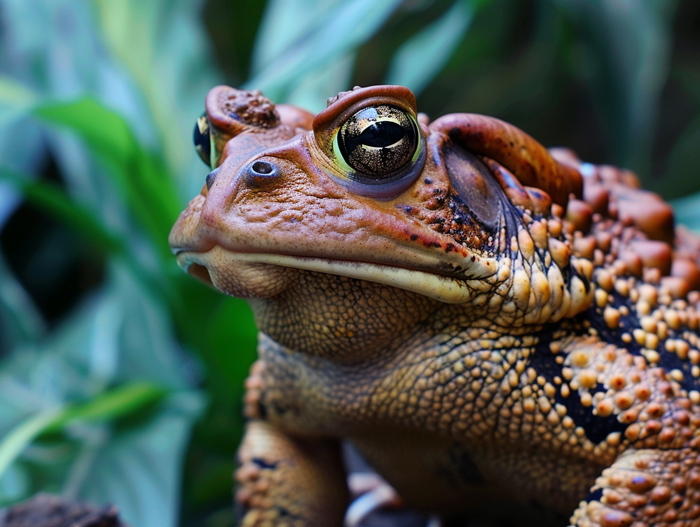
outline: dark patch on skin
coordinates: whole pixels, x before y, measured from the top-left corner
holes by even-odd
[[[696,390],[700,390],[700,378],[694,378],[691,372],[692,366],[691,361],[682,359],[675,353],[668,352],[661,343],[660,343],[657,349],[660,358],[657,365],[664,369],[667,373],[675,369],[677,369],[683,372],[683,380],[679,383],[682,388],[688,391]]]
[[[620,326],[613,329],[609,328],[605,322],[600,308],[592,307],[584,314],[586,319],[590,321],[591,327],[595,329],[602,340],[623,349],[636,356],[643,356],[641,351],[644,347],[633,338],[628,342],[622,341],[622,334],[626,333],[632,336],[635,329],[641,328],[641,324],[637,315],[634,304],[627,298],[614,291],[609,293],[609,298],[612,297],[612,302],[607,305],[619,310],[623,306],[627,307],[629,314],[620,316]],[[667,373],[675,369],[683,372],[683,380],[679,383],[682,388],[688,391],[695,390],[700,390],[700,379],[692,376],[692,363],[687,359],[683,359],[675,353],[670,352],[665,349],[665,340],[660,340],[655,350],[659,355],[659,361],[654,365],[662,368]],[[669,338],[679,339],[680,337],[676,331],[669,329]]]
[[[253,463],[262,469],[276,469],[279,463],[280,462],[268,462],[262,458],[258,457],[255,457],[251,459]]]
[[[600,502],[601,499],[603,495],[603,490],[604,489],[600,488],[598,490],[592,491],[586,499],[586,501],[590,503],[591,502],[595,501]]]
[[[413,233],[410,237],[411,242],[412,241],[416,241],[419,237],[418,235],[414,234]]]
[[[484,479],[478,468],[474,463],[470,454],[462,445],[455,445],[449,452],[449,469],[443,469],[442,472],[451,482],[457,484],[478,485],[483,483]]]
[[[277,401],[270,402],[270,407],[268,410],[273,412],[279,416],[284,416],[287,412],[297,410],[293,406],[284,404]]]
[[[591,325],[598,333],[602,341],[611,343],[618,347],[623,348],[633,355],[641,355],[641,351],[642,347],[637,343],[635,339],[628,343],[623,341],[621,337],[623,333],[629,333],[631,336],[633,329],[641,327],[635,311],[630,305],[627,299],[614,291],[608,294],[612,299],[610,306],[617,309],[624,305],[628,307],[629,311],[628,315],[620,317],[621,327],[614,329],[610,329],[605,322],[601,313],[599,313],[596,307],[589,308],[585,313],[585,319],[589,320]]]
[[[424,183],[428,185],[432,184],[432,180],[429,178],[425,178],[424,181]]]
[[[301,516],[293,514],[286,508],[278,505],[277,505],[274,507],[278,514],[279,519],[280,518],[287,518],[293,521],[296,520],[301,520],[302,518]]]
[[[567,415],[571,417],[575,425],[582,427],[586,435],[593,443],[599,443],[605,440],[610,433],[617,432],[624,433],[628,425],[620,422],[615,414],[605,417],[598,416],[593,413],[594,405],[588,406],[583,406],[578,390],[570,390],[568,397],[562,397],[561,390],[557,389],[554,399],[555,403],[562,404],[567,410]],[[554,377],[563,378],[562,371],[564,366],[556,362],[556,355],[551,352],[550,345],[552,341],[550,333],[546,332],[542,336],[531,357],[528,366],[533,367],[538,374],[542,376],[549,382],[555,386]],[[591,390],[591,396],[600,391],[606,391],[602,385],[598,385],[595,389]]]

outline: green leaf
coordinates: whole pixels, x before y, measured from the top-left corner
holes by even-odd
[[[698,146],[700,142],[700,118],[697,118],[686,127],[681,136],[676,142],[667,159],[666,164],[667,168],[664,177],[655,182],[653,189],[664,194],[668,198],[678,197],[697,192],[700,187],[700,182],[697,177],[691,177],[697,173],[700,165],[700,150]],[[696,230],[700,226],[698,222],[700,215],[698,210],[683,206],[679,211],[679,221],[683,222],[692,221]]]
[[[202,408],[202,399],[197,393],[183,392],[174,394],[163,401],[159,406],[160,410],[156,416],[135,430],[115,434],[102,444],[98,444],[88,455],[88,462],[79,481],[70,482],[74,492],[82,498],[94,503],[118,503],[121,517],[132,526],[175,527],[180,524],[178,514],[180,506],[184,456],[189,442],[190,428]]]
[[[677,0],[651,0],[643,2],[619,2],[608,0],[557,0],[556,4],[567,14],[572,25],[581,36],[580,41],[584,52],[577,66],[584,75],[593,95],[615,163],[636,170],[642,177],[650,175],[652,144],[660,97],[668,75],[672,42],[672,18]]]
[[[397,84],[409,87],[416,95],[420,94],[423,90],[445,65],[468,30],[478,7],[485,2],[481,0],[457,0],[440,18],[417,33],[401,46],[394,56],[387,75],[387,84]]]
[[[167,236],[180,211],[181,205],[173,184],[160,158],[142,149],[130,127],[122,117],[91,98],[86,98],[73,102],[57,102],[41,104],[34,109],[34,115],[45,122],[65,127],[76,133],[98,160],[104,164],[127,205],[131,208],[151,239],[163,259],[171,259]]]
[[[123,253],[125,248],[123,242],[119,237],[108,230],[89,209],[78,204],[66,195],[62,189],[52,183],[40,181],[34,181],[26,175],[22,175],[0,168],[0,181],[6,181],[15,187],[24,197],[48,214],[63,222],[105,252]]]
[[[41,432],[50,433],[59,431],[71,423],[77,421],[92,422],[99,421],[114,420],[136,412],[147,406],[160,400],[166,395],[166,391],[160,386],[148,383],[133,383],[116,388],[98,395],[84,404],[66,408]]]
[[[169,172],[175,177],[188,197],[199,186],[192,183],[191,173],[199,167],[200,162],[191,143],[191,135],[195,120],[201,113],[206,92],[221,81],[214,68],[210,47],[201,18],[203,2],[187,0],[119,0],[92,0],[100,35],[109,49],[137,84],[148,104],[149,117],[155,122],[159,143],[156,147],[161,151]]]
[[[314,25],[296,38],[275,58],[246,83],[247,87],[260,89],[271,99],[277,101],[286,100],[286,95],[294,85],[311,73],[329,66],[349,53],[370,38],[386,21],[401,3],[401,0],[355,0],[351,2],[342,2],[332,9],[326,11],[314,21]]]
[[[167,393],[160,387],[155,385],[143,383],[135,383],[128,385],[122,386],[101,394],[84,404],[55,409],[47,410],[31,417],[15,426],[0,443],[0,478],[10,465],[32,441],[42,434],[60,431],[68,425],[78,420],[89,422],[105,420],[112,420],[129,414],[141,409],[145,406],[161,399]]]
[[[54,423],[61,412],[55,408],[35,415],[19,424],[8,433],[0,443],[0,478],[12,463],[36,437]]]
[[[0,125],[5,125],[10,123],[14,120],[27,114],[38,99],[37,94],[27,86],[7,76],[0,76]]]
[[[12,349],[15,345],[35,340],[45,331],[45,324],[41,314],[36,307],[28,294],[17,280],[0,252],[0,318],[3,322],[2,326],[3,330],[0,336],[0,349]]]

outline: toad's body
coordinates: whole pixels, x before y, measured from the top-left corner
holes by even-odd
[[[170,241],[184,269],[228,294],[249,298],[261,331],[259,357],[247,382],[247,414],[251,418],[241,450],[238,499],[246,508],[243,525],[340,526],[348,498],[339,450],[340,439],[349,439],[398,491],[408,506],[446,514],[478,514],[484,503],[535,503],[569,514],[574,525],[700,525],[700,351],[698,301],[700,242],[685,232],[674,230],[671,209],[656,197],[638,189],[634,175],[617,169],[583,164],[567,151],[548,152],[525,133],[498,120],[467,114],[448,115],[431,123],[416,114],[414,97],[406,88],[384,86],[342,92],[316,117],[290,106],[275,107],[260,94],[219,87],[211,91],[196,136],[199,150],[215,169],[175,225]]]

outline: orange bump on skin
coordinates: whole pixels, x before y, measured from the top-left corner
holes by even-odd
[[[531,237],[537,247],[541,249],[546,249],[548,241],[547,222],[539,220],[531,223],[528,228]]]
[[[677,299],[686,297],[690,291],[690,285],[684,278],[673,276],[665,276],[661,278],[661,285],[668,290],[673,299]]]
[[[556,239],[550,239],[548,243],[550,252],[555,263],[562,269],[566,268],[569,264],[570,261],[571,251],[567,245],[560,241]]]
[[[648,284],[643,284],[639,287],[640,299],[648,302],[652,306],[657,306],[658,293],[657,289],[653,286]]]
[[[650,498],[654,503],[661,504],[668,502],[671,496],[671,489],[666,486],[657,486],[650,492]]]
[[[630,441],[636,441],[641,433],[641,426],[635,423],[629,425],[626,429],[624,433],[626,438]]]
[[[598,248],[605,253],[607,253],[610,251],[613,238],[612,234],[608,232],[600,232],[595,235]]]
[[[646,384],[640,383],[634,387],[635,397],[641,401],[647,401],[651,395],[651,391],[650,387]]]
[[[619,200],[617,204],[621,221],[625,221],[630,220],[648,236],[653,240],[658,240],[673,244],[674,233],[673,228],[673,209],[659,198],[651,193],[646,193],[649,197],[642,202]]]
[[[608,328],[613,329],[617,329],[619,325],[621,316],[619,310],[609,306],[605,308],[603,315],[604,320]]]
[[[661,277],[661,271],[657,268],[644,268],[643,279],[645,283],[652,284],[659,284]]]
[[[619,409],[624,410],[630,407],[634,402],[634,397],[628,392],[621,392],[615,396],[615,404]]]
[[[602,417],[606,417],[612,414],[614,410],[614,406],[613,402],[609,399],[604,399],[598,403],[596,409],[598,415]]]
[[[676,330],[680,329],[681,324],[680,323],[680,319],[677,312],[669,309],[664,312],[664,319],[670,328]]]
[[[671,271],[671,263],[672,257],[670,245],[665,242],[653,240],[637,240],[630,243],[630,247],[633,252],[639,255],[645,267],[658,268],[662,275],[669,275]]]
[[[627,483],[627,488],[636,493],[641,494],[645,493],[655,487],[657,483],[657,479],[649,474],[643,474],[642,473],[635,475],[631,476]],[[647,468],[645,467],[639,467],[642,468]]]
[[[601,185],[591,184],[586,184],[584,187],[584,199],[592,208],[595,213],[604,214],[607,212],[609,204],[609,191]]]
[[[600,308],[604,308],[607,304],[609,296],[605,290],[599,288],[595,290],[595,297],[596,305]]]
[[[573,366],[581,368],[586,367],[589,363],[590,358],[588,353],[584,351],[578,351],[572,352],[571,358],[571,362]]]
[[[670,272],[671,276],[681,278],[687,282],[689,289],[694,290],[700,289],[700,269],[697,263],[688,258],[682,258],[677,256],[673,258]]]
[[[643,330],[647,332],[655,333],[657,329],[657,322],[653,317],[645,316],[640,319],[640,324]]]
[[[596,281],[605,291],[609,292],[613,292],[615,282],[614,277],[610,272],[602,270],[596,272]]]
[[[594,388],[597,384],[597,375],[595,371],[586,369],[581,371],[578,378],[580,384],[582,388],[590,389]]]
[[[633,518],[629,513],[621,511],[613,510],[607,510],[603,515],[600,521],[601,527],[627,527],[632,524]]]
[[[566,213],[565,219],[574,225],[575,230],[586,233],[590,230],[592,221],[593,210],[589,204],[584,201],[577,199],[569,200]]]
[[[639,328],[637,328],[633,330],[633,336],[636,342],[641,345],[643,346],[645,344],[646,340],[646,334],[644,330]]]
[[[585,258],[590,260],[594,259],[594,253],[596,249],[597,245],[595,237],[591,236],[587,236],[585,237],[580,237],[575,239],[573,243],[573,251],[576,256],[581,258]]]
[[[628,297],[629,296],[630,288],[629,284],[627,280],[619,279],[615,281],[615,289],[620,295],[624,297]]]
[[[641,277],[643,273],[644,266],[642,258],[635,252],[632,250],[624,250],[620,255],[620,259],[625,265],[625,270],[622,274],[630,273],[635,276]]]
[[[611,388],[618,391],[622,389],[627,385],[626,380],[624,374],[619,373],[614,375],[610,379],[609,384]]]

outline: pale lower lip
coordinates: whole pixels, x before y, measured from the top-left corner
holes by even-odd
[[[476,291],[467,285],[467,281],[441,276],[419,271],[375,264],[271,254],[263,253],[234,253],[217,246],[206,252],[198,252],[184,251],[177,254],[178,264],[186,270],[192,264],[205,265],[215,260],[221,265],[228,258],[232,266],[237,262],[265,264],[331,274],[379,283],[424,295],[444,303],[457,304],[466,302],[472,299]]]

